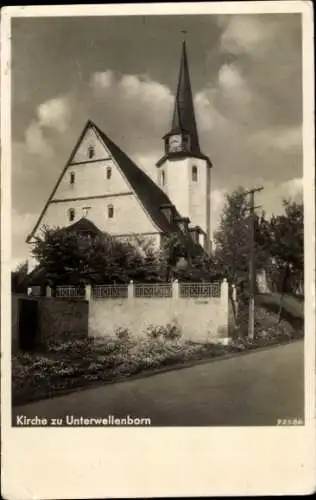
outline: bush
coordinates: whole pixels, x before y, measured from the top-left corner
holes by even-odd
[[[181,329],[178,324],[175,322],[173,323],[167,324],[166,326],[158,325],[150,325],[146,328],[145,333],[146,336],[150,339],[155,339],[162,338],[166,340],[173,340],[180,339],[181,335]]]
[[[126,340],[130,338],[131,337],[131,333],[129,329],[125,327],[119,327],[117,328],[116,328],[114,333],[117,338],[121,340]]]
[[[180,339],[181,337],[181,329],[177,323],[172,323],[174,324],[167,324],[164,332],[163,335],[166,340],[173,340]]]
[[[149,325],[145,330],[145,332],[144,332],[147,337],[151,339],[157,339],[160,337],[164,337],[167,335],[167,331],[165,327],[160,325]]]

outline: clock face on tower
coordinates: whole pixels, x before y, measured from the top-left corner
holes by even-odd
[[[182,147],[182,140],[181,135],[174,135],[169,137],[169,151],[172,152],[176,152],[181,151]]]

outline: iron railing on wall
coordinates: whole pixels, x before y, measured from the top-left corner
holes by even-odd
[[[134,284],[134,296],[138,298],[168,298],[172,297],[172,283],[159,283],[157,284]]]
[[[203,283],[181,283],[176,282],[170,283],[136,283],[130,282],[130,284],[118,285],[103,285],[93,286],[87,285],[86,288],[75,286],[58,286],[56,289],[56,297],[71,298],[85,298],[103,299],[128,298],[132,297],[139,298],[200,298],[217,298],[221,297],[221,282]]]
[[[127,298],[128,296],[128,286],[126,285],[99,285],[101,286],[97,286],[93,287],[92,292],[92,297],[95,298]]]
[[[56,289],[56,297],[65,298],[80,298],[85,296],[85,289],[81,287],[75,286],[57,286]]]
[[[215,282],[211,283],[179,283],[179,296],[182,298],[209,298],[213,297],[213,298],[221,296],[221,290],[220,286],[221,286],[219,282]]]

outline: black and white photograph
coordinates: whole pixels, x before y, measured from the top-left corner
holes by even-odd
[[[0,302],[9,306],[10,342],[11,426],[22,434],[33,428],[68,428],[67,435],[80,427],[82,434],[94,426],[102,434],[137,428],[145,435],[152,428],[240,428],[303,428],[310,417],[306,389],[306,337],[316,333],[306,327],[307,304],[313,305],[315,263],[310,264],[314,233],[306,237],[306,228],[313,228],[314,200],[307,197],[314,183],[313,156],[306,166],[305,118],[303,100],[303,13],[291,11],[225,12],[225,2],[213,13],[179,12],[152,14],[149,6],[142,13],[98,14],[65,14],[66,5],[49,15],[50,7],[42,7],[40,14],[10,14],[10,145],[10,194],[7,203],[11,242],[2,272],[9,282]],[[2,230],[4,223],[2,186]]]

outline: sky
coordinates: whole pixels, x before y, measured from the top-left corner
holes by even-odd
[[[156,181],[156,161],[162,156],[163,146],[162,136],[169,130],[180,62],[182,30],[186,30],[187,49],[201,148],[210,158],[214,166],[212,170],[211,198],[212,228],[216,228],[224,203],[224,195],[240,186],[247,188],[263,185],[264,189],[256,200],[268,214],[281,213],[283,197],[300,198],[302,190],[302,142],[301,135],[302,111],[301,14],[140,16],[61,18],[16,18],[12,20],[12,63],[11,67],[12,101],[12,268],[27,257],[26,237],[33,227],[64,166],[87,120],[91,119]]]

